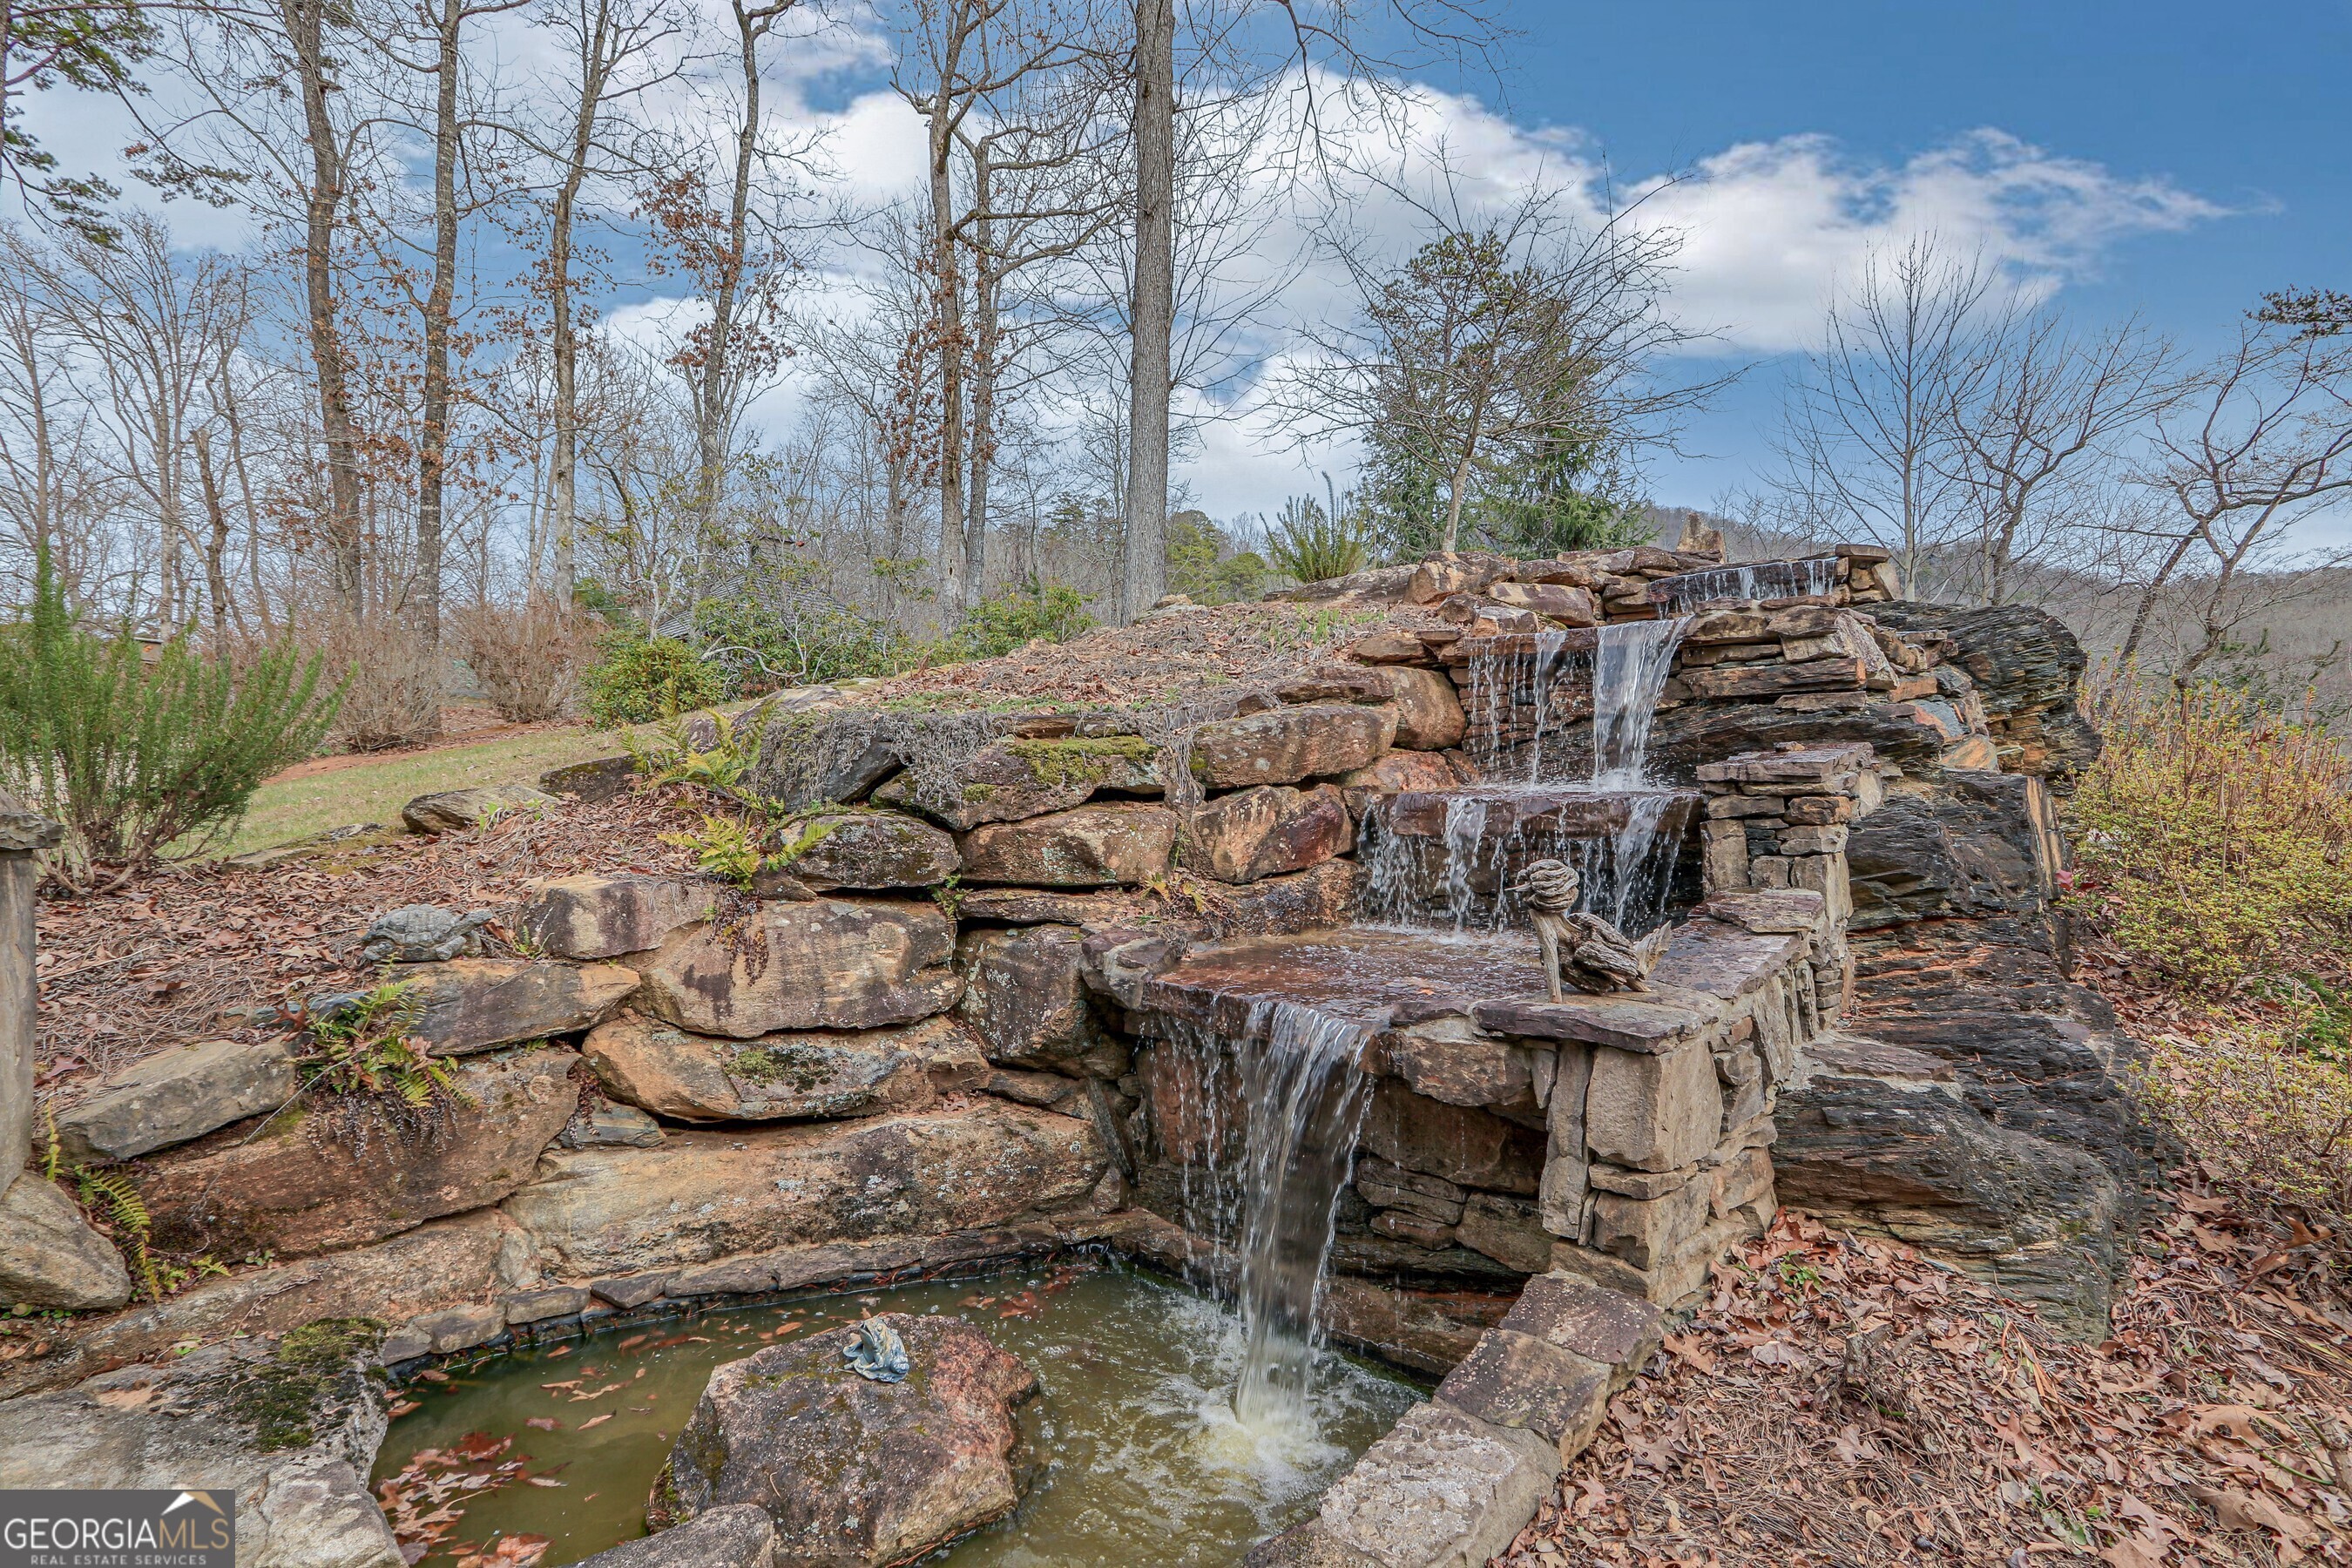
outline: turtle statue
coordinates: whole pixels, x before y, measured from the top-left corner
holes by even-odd
[[[421,904],[400,907],[379,917],[369,926],[359,950],[359,957],[368,963],[439,962],[464,956],[478,956],[481,951],[480,930],[494,919],[497,911],[482,909],[461,914],[434,906]]]
[[[1544,858],[1528,863],[1511,888],[1528,905],[1541,952],[1550,1001],[1562,1001],[1564,984],[1588,994],[1648,991],[1647,976],[1662,956],[1672,935],[1664,926],[1638,940],[1627,936],[1605,918],[1576,910],[1581,881],[1574,868],[1557,859]]]

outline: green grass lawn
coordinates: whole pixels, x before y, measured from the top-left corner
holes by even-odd
[[[394,753],[262,784],[234,838],[209,850],[214,857],[266,847],[345,825],[369,822],[397,825],[400,807],[416,795],[437,791],[513,782],[530,783],[549,768],[624,750],[618,733],[579,728],[538,731],[478,743]]]

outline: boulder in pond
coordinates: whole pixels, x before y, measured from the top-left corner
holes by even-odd
[[[730,1504],[756,1503],[774,1527],[776,1555],[806,1568],[877,1568],[906,1563],[1013,1511],[1020,1498],[1013,1407],[1035,1390],[1028,1367],[963,1320],[893,1313],[879,1319],[903,1340],[915,1370],[901,1383],[873,1382],[854,1372],[844,1356],[856,1331],[848,1326],[718,1367],[681,1432],[648,1504],[648,1520],[658,1526],[685,1521]]]
[[[803,902],[765,901],[739,915],[683,929],[635,961],[645,982],[636,1005],[656,1016],[694,1033],[750,1038],[781,1030],[875,1027],[913,1021],[943,1011],[956,1000],[961,983],[950,966],[954,926],[932,900],[819,899]]]
[[[773,1568],[774,1529],[764,1509],[746,1503],[713,1508],[688,1521],[639,1541],[626,1542],[581,1561],[575,1568]]]

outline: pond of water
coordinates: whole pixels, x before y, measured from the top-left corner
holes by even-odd
[[[482,1563],[568,1564],[644,1532],[644,1503],[671,1444],[715,1367],[789,1336],[886,1311],[961,1315],[1033,1367],[1041,1389],[1021,1414],[1039,1469],[1017,1514],[926,1559],[931,1568],[1090,1568],[1109,1563],[1227,1568],[1254,1542],[1297,1521],[1321,1490],[1420,1395],[1409,1383],[1336,1352],[1317,1352],[1307,1397],[1243,1423],[1231,1404],[1245,1346],[1240,1321],[1229,1309],[1181,1287],[1118,1268],[1060,1265],[982,1279],[864,1290],[612,1330],[582,1341],[517,1352],[407,1386],[415,1409],[394,1420],[374,1478],[394,1482],[395,1524],[452,1504],[464,1509],[423,1563],[446,1568],[473,1552]],[[499,1480],[493,1489],[468,1494],[467,1477]],[[542,1556],[527,1539],[548,1537]]]

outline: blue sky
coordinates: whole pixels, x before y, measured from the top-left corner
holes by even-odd
[[[2352,2],[2294,0],[2250,6],[2157,0],[2134,5],[1982,0],[1954,5],[1863,0],[1763,5],[1728,0],[1654,0],[1629,6],[1515,0],[1504,13],[1519,31],[1497,106],[1521,125],[1574,127],[1591,139],[1621,176],[1689,166],[1739,143],[1822,134],[1853,164],[1895,166],[1982,128],[1996,129],[2060,159],[2090,161],[2120,180],[2161,180],[2224,211],[2173,230],[2117,235],[2069,270],[2060,298],[2089,316],[2119,316],[2136,310],[2190,347],[2211,342],[2265,289],[2292,284],[2352,287]],[[1769,359],[1689,435],[1712,459],[1658,462],[1654,483],[1661,501],[1701,505],[1759,461],[1778,396],[1780,365]],[[1433,82],[1490,97],[1496,87],[1458,72],[1419,72]]]

